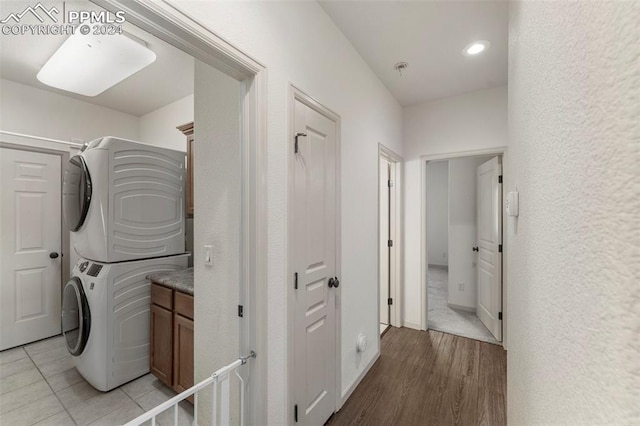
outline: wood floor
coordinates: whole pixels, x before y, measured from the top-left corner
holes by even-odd
[[[435,331],[418,331],[405,328],[390,328],[381,339],[381,356],[339,412],[332,417],[327,424],[332,426],[343,425],[486,425],[497,426],[506,424],[506,353],[501,346],[482,342]]]

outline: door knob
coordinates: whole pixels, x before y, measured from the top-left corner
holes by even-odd
[[[55,259],[59,257],[59,254],[56,252],[51,252],[49,255],[49,256],[51,259]]]
[[[474,247],[473,246],[472,251],[479,252],[479,248],[478,247]]]
[[[335,288],[339,287],[340,283],[338,278],[336,277],[331,277],[328,282],[329,289],[330,288],[335,287]]]

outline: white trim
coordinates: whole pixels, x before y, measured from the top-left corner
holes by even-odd
[[[379,349],[374,356],[370,361],[360,373],[352,385],[346,390],[342,396],[342,401],[340,407],[347,401],[354,391],[370,370],[378,359],[380,358],[381,352]]]
[[[392,201],[394,209],[395,225],[392,235],[393,244],[395,249],[393,262],[390,262],[390,269],[394,264],[390,295],[393,300],[393,304],[391,308],[390,325],[399,328],[402,324],[402,318],[403,306],[402,299],[404,261],[403,252],[404,245],[403,230],[404,204],[403,195],[404,191],[403,170],[403,158],[381,143],[378,143],[378,156],[387,160],[393,165],[392,170],[393,192],[394,196]],[[383,242],[380,235],[380,213],[378,210],[378,248]],[[380,293],[378,284],[378,306],[380,306]],[[378,188],[378,207],[380,198],[380,188]],[[380,176],[380,168],[378,171],[378,180]],[[378,324],[380,323],[379,312],[378,313]]]
[[[37,136],[1,130],[0,131],[0,135],[2,135],[3,139],[10,143],[19,144],[23,143],[28,146],[41,145],[33,142],[35,141],[42,142],[49,145],[49,149],[53,149],[59,151],[69,151],[70,147],[80,149],[83,145],[83,144],[72,142]],[[63,147],[56,146],[51,144],[63,145]]]
[[[324,106],[320,102],[289,82],[288,97],[288,114],[289,120],[288,137],[286,146],[288,161],[287,215],[288,219],[287,236],[287,355],[288,361],[287,366],[287,424],[294,424],[293,413],[294,399],[292,394],[295,387],[293,370],[294,366],[294,310],[295,296],[293,282],[294,269],[293,264],[293,221],[294,213],[293,196],[295,156],[293,148],[293,144],[295,129],[295,101],[299,101],[332,121],[336,124],[336,275],[341,279],[341,240],[341,137],[341,118],[338,114]],[[341,396],[342,392],[341,361],[342,336],[341,319],[341,297],[342,285],[336,289],[336,391],[336,412],[341,408],[344,400]]]
[[[427,165],[428,161],[446,160],[464,157],[472,157],[490,155],[498,155],[502,156],[503,173],[503,183],[502,190],[505,191],[507,178],[506,174],[507,166],[506,168],[507,147],[498,147],[487,149],[464,151],[450,153],[422,155],[420,158],[421,168],[421,182],[420,186],[421,200],[420,230],[421,236],[421,250],[420,257],[421,279],[420,287],[421,295],[421,302],[420,306],[421,318],[421,323],[418,329],[423,330],[428,330],[428,320],[427,279],[428,261],[426,215],[427,196],[426,185]],[[507,240],[507,233],[504,232],[505,221],[503,221],[502,243],[503,245],[503,260],[502,264],[503,274],[502,308],[503,316],[503,334],[502,345],[506,347],[507,301],[506,297],[507,289],[506,258],[508,249]],[[405,326],[412,328],[413,324],[405,323]],[[502,214],[504,215],[504,205]]]
[[[421,325],[419,324],[414,323],[405,321],[403,325],[403,327],[418,330],[422,330]]]
[[[251,367],[245,416],[248,424],[264,423],[267,418],[267,194],[267,95],[266,88],[267,82],[266,67],[209,29],[206,25],[184,11],[180,6],[167,1],[91,0],[111,12],[121,10],[126,13],[127,21],[163,40],[199,60],[240,81],[244,92],[242,111],[242,149],[243,160],[241,270],[245,273],[241,274],[245,314],[242,324],[240,353],[257,352],[257,357]]]

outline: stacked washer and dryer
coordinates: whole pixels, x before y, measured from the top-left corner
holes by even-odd
[[[150,328],[150,284],[147,275],[186,269],[189,255],[185,253],[185,153],[142,143],[110,137],[93,140],[83,151],[69,160],[63,179],[63,211],[74,249],[80,257],[63,289],[62,327],[68,349],[73,357],[76,368],[88,382],[98,390],[107,391],[149,372]]]

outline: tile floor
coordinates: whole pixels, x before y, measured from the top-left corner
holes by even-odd
[[[104,393],[96,390],[84,380],[74,367],[72,359],[67,350],[62,335],[20,347],[0,352],[0,426],[39,425],[121,425],[174,396],[175,392],[163,384],[152,375],[148,374],[109,392]],[[179,425],[191,425],[193,418],[193,406],[184,400],[179,407]],[[173,424],[172,412],[166,412],[157,418],[157,425]]]
[[[429,328],[435,330],[482,341],[495,344],[499,343],[474,313],[452,309],[447,304],[448,269],[444,267],[436,267],[429,265],[428,270],[428,316]]]

